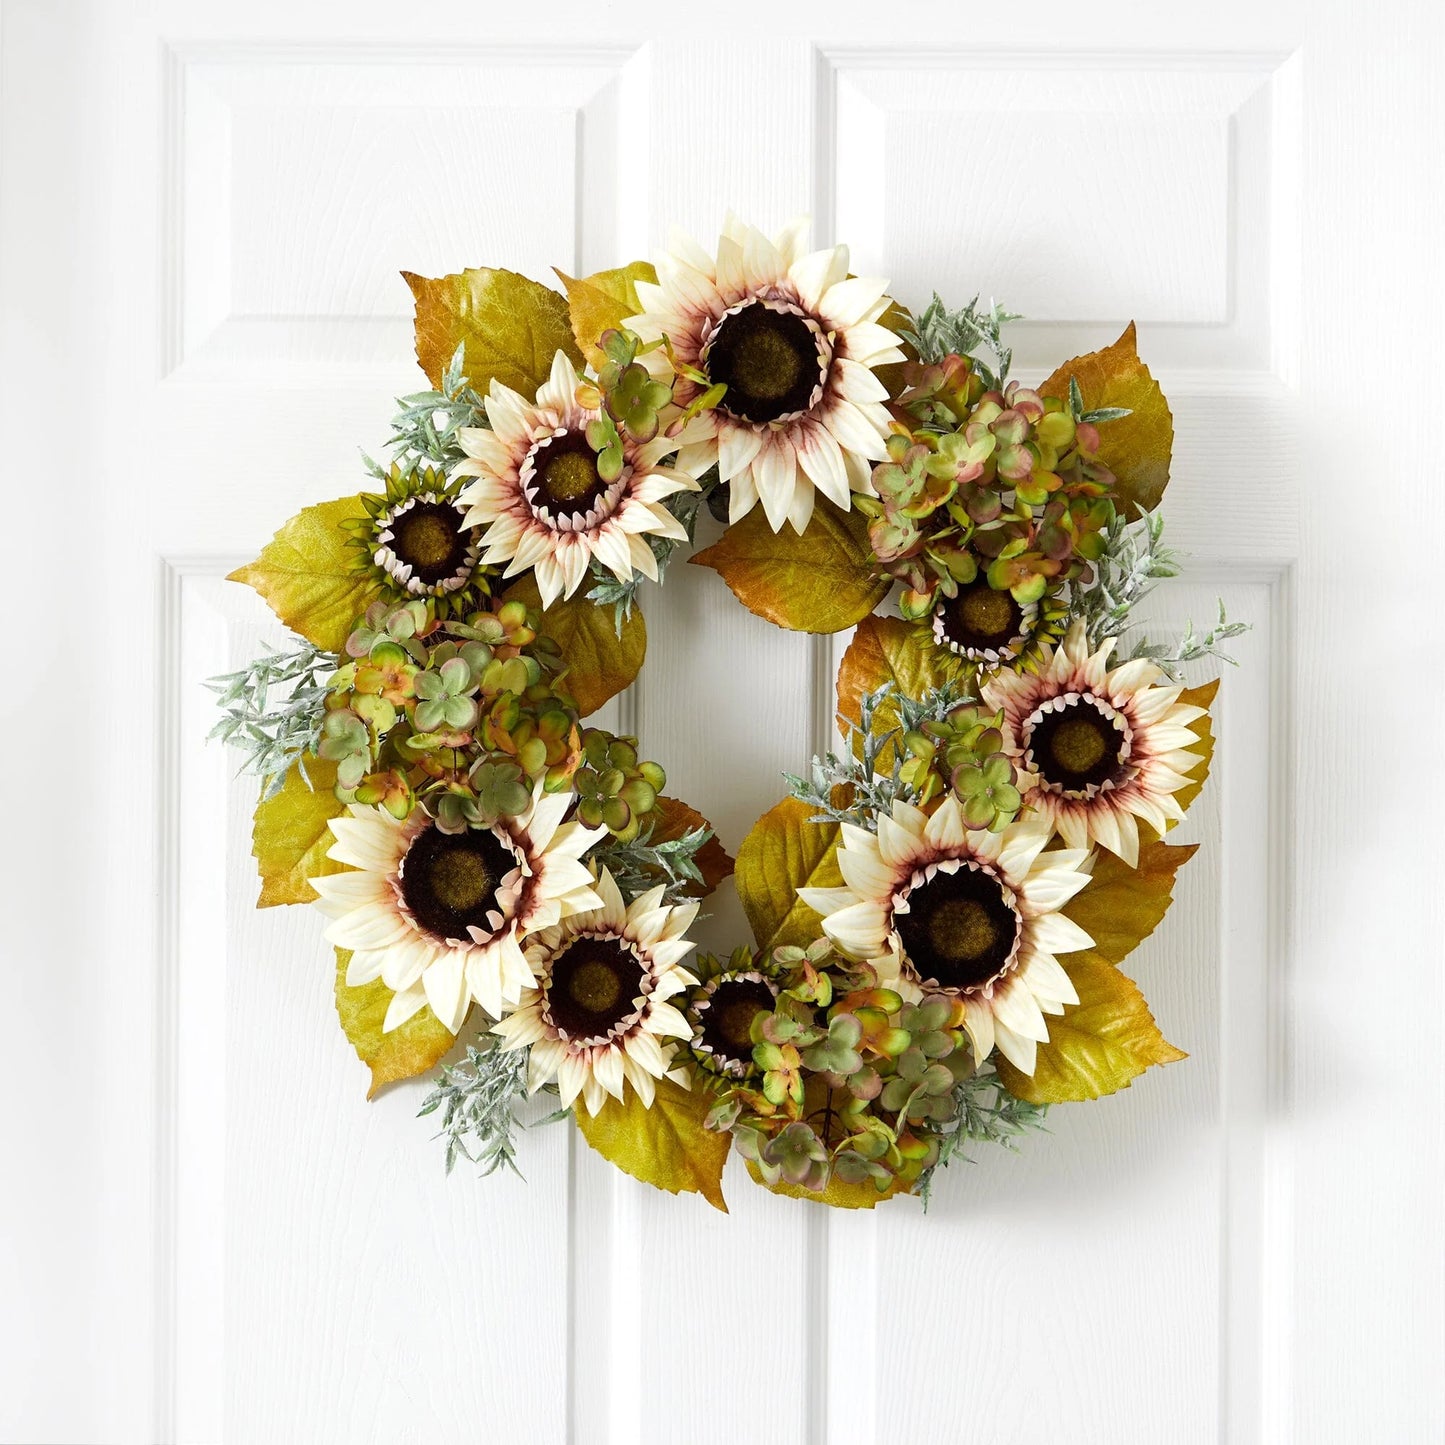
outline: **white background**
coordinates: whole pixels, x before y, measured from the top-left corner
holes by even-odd
[[[7,610],[1,959],[8,1011],[0,1117],[0,1430],[4,1440],[715,1442],[1428,1442],[1445,1436],[1441,881],[1440,486],[1441,26],[1433,3],[1041,3],[1007,10],[904,4],[641,6],[12,0],[0,9],[0,403]],[[527,1180],[446,1178],[413,1084],[366,1104],[364,1071],[334,1025],[331,958],[310,910],[252,911],[248,787],[212,747],[201,683],[276,635],[255,598],[218,580],[302,504],[358,490],[356,447],[381,445],[393,395],[416,387],[402,267],[433,275],[480,263],[582,274],[650,250],[674,221],[709,240],[728,205],[770,227],[800,211],[911,304],[984,292],[1020,311],[1016,372],[1032,380],[1135,319],[1179,426],[1169,529],[1193,560],[1156,606],[1162,624],[1207,620],[1216,593],[1255,627],[1223,685],[1217,770],[1188,827],[1203,844],[1164,927],[1130,962],[1169,1037],[1193,1056],[1108,1101],[1054,1111],[1050,1136],[949,1171],[927,1218],[909,1201],[860,1217],[771,1198],[729,1170],[730,1218],[633,1184],[556,1126],[524,1141]],[[647,603],[651,640],[645,677],[615,712],[733,847],[828,732],[837,650],[752,619],[709,572],[680,566]],[[720,896],[709,940],[741,938],[736,904]]]

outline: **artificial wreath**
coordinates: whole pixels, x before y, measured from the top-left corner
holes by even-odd
[[[406,279],[415,297],[417,357],[433,388],[401,400],[383,465],[366,458],[367,490],[304,509],[233,579],[252,585],[299,640],[216,682],[224,715],[216,728],[263,781],[253,829],[263,905],[313,902],[329,917],[338,1017],[376,1088],[442,1066],[422,1112],[440,1121],[448,1158],[515,1168],[519,1106],[545,1089],[598,1152],[640,1180],[722,1204],[721,1170],[734,1145],[756,1181],[775,1191],[853,1208],[930,1189],[937,1169],[975,1141],[1011,1144],[1053,1104],[1113,1093],[1151,1066],[1179,1059],[1120,963],[1162,919],[1188,848],[1164,840],[1205,783],[1214,685],[1185,688],[1180,669],[1242,629],[1229,621],[1173,646],[1124,640],[1135,602],[1173,567],[1156,510],[1168,479],[1173,419],[1128,330],[1114,345],[1067,362],[1037,388],[1011,381],[1000,307],[904,309],[881,280],[850,275],[846,246],[807,250],[801,222],[773,237],[729,220],[713,254],[682,237],[658,258],[549,287],[505,269]],[[690,561],[715,570],[744,606],[779,626],[817,633],[854,629],[837,680],[841,743],[756,824],[731,859],[697,810],[667,794],[664,768],[587,718],[637,677],[646,649],[639,585],[659,581],[705,504],[727,530]],[[697,955],[688,934],[703,899],[731,873],[755,937],[725,958]]]

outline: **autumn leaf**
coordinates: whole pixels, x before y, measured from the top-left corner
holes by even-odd
[[[841,660],[837,680],[837,709],[839,717],[861,727],[861,697],[891,682],[899,695],[919,700],[958,674],[959,666],[956,656],[935,644],[927,629],[902,620],[873,615],[861,621]],[[898,705],[891,696],[875,711],[874,729],[885,733],[898,724]],[[893,750],[891,742],[881,753],[880,771],[886,771],[892,766]],[[861,756],[861,738],[854,744]]]
[[[794,1185],[781,1178],[774,1184],[767,1184],[755,1163],[749,1159],[746,1166],[754,1182],[778,1195],[845,1209],[872,1209],[878,1204],[897,1195],[912,1193],[911,1189],[895,1177],[884,1192],[878,1191],[870,1181],[851,1183],[834,1178],[830,1180],[826,1189],[820,1192]]]
[[[1211,717],[1208,710],[1213,704],[1220,684],[1217,678],[1200,687],[1185,689],[1180,696],[1180,703],[1206,708],[1205,715],[1188,725],[1199,740],[1199,745],[1192,750],[1202,755],[1203,761],[1189,775],[1186,784],[1174,796],[1181,809],[1187,811],[1202,790],[1210,771],[1214,749],[1214,740]]]
[[[257,560],[230,573],[227,580],[244,583],[260,594],[284,624],[324,651],[341,653],[353,624],[377,594],[350,541],[351,535],[341,524],[351,518],[369,519],[359,495],[308,507],[291,519],[274,535]]]
[[[1157,506],[1168,482],[1174,432],[1172,416],[1163,392],[1137,354],[1135,325],[1131,322],[1116,344],[1065,362],[1038,389],[1041,394],[1068,402],[1070,378],[1078,382],[1085,412],[1115,407],[1129,409],[1129,416],[1097,423],[1100,440],[1099,457],[1118,479],[1113,498],[1121,514],[1132,519],[1136,507],[1148,511]]]
[[[598,370],[607,360],[597,343],[603,332],[621,326],[624,320],[641,312],[635,287],[638,280],[657,283],[656,269],[647,261],[635,261],[624,267],[601,271],[582,279],[569,277],[559,270],[555,271],[566,289],[572,332],[578,345],[589,362]]]
[[[1067,953],[1059,960],[1073,983],[1081,1003],[1066,1007],[1063,1017],[1047,1017],[1050,1041],[1038,1045],[1033,1076],[1025,1075],[999,1054],[994,1059],[1001,1079],[1011,1094],[1030,1103],[1049,1104],[1097,1098],[1125,1088],[1149,1067],[1188,1057],[1164,1039],[1138,987],[1125,975],[1093,951]]]
[[[1108,850],[1097,850],[1090,883],[1061,910],[1093,938],[1095,951],[1109,963],[1120,963],[1154,930],[1170,908],[1177,870],[1197,851],[1197,845],[1174,846],[1155,841],[1141,843],[1137,868],[1133,868]]]
[[[326,856],[334,840],[329,821],[347,810],[334,793],[337,763],[309,756],[305,761],[310,780],[309,786],[296,763],[289,769],[279,792],[257,804],[253,824],[253,852],[262,882],[257,907],[313,902],[318,896],[308,880],[318,876],[346,871],[348,866]]]
[[[337,947],[336,1005],[342,1028],[362,1062],[369,1067],[372,1076],[367,1098],[374,1098],[383,1085],[422,1074],[438,1063],[455,1043],[456,1037],[439,1021],[428,1006],[387,1034],[381,1029],[394,992],[379,980],[359,987],[349,987],[344,980],[352,953]]]
[[[656,1082],[656,1097],[651,1107],[645,1107],[635,1089],[627,1087],[625,1103],[610,1097],[594,1117],[579,1102],[573,1113],[579,1128],[590,1146],[622,1171],[643,1182],[670,1193],[698,1192],[719,1211],[728,1212],[721,1188],[721,1175],[732,1140],[728,1133],[708,1130],[702,1125],[711,1105],[711,1096],[702,1091],[689,1091],[665,1077]]]
[[[698,828],[712,829],[712,824],[699,812],[680,800],[662,795],[657,798],[649,843],[654,844],[673,841]],[[703,897],[715,890],[722,881],[733,873],[734,861],[722,846],[714,834],[694,856],[694,861],[704,879],[703,885],[689,884],[683,891],[687,896]]]
[[[576,699],[580,716],[587,717],[636,680],[644,659],[647,645],[646,626],[640,608],[634,607],[617,635],[613,605],[593,603],[580,594],[556,601],[549,609],[541,610],[540,596],[534,577],[527,573],[508,589],[503,600],[519,600],[542,613],[541,632],[551,637],[559,646],[568,667],[562,684]]]
[[[735,885],[760,950],[766,951],[788,944],[806,947],[822,936],[820,915],[796,896],[799,887],[839,887],[844,884],[836,859],[839,828],[835,823],[810,823],[814,810],[795,798],[786,798],[761,817],[744,840],[736,860]]]
[[[402,272],[416,302],[415,340],[417,359],[434,387],[441,388],[443,373],[459,346],[464,346],[463,371],[473,389],[485,396],[494,379],[530,400],[549,376],[556,351],[562,350],[580,370],[583,361],[573,337],[566,299],[559,293],[516,272],[483,267],[433,279]]]
[[[715,569],[740,601],[755,614],[784,628],[815,633],[834,633],[853,625],[869,614],[888,592],[892,580],[875,575],[870,558],[866,520],[859,512],[845,512],[819,496],[811,522],[800,536],[789,526],[774,534],[760,505],[727,530],[716,544],[692,556],[690,562]]]

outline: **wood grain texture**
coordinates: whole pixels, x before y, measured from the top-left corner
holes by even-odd
[[[83,360],[88,429],[106,458],[59,447],[43,484],[12,487],[12,535],[44,535],[61,494],[97,540],[93,588],[126,644],[95,653],[89,612],[61,608],[0,719],[9,758],[33,758],[33,729],[81,655],[112,710],[106,746],[128,762],[121,786],[97,789],[94,770],[15,770],[2,969],[19,1017],[0,1126],[21,1183],[0,1197],[0,1437],[30,1440],[398,1440],[749,1441],[768,1428],[812,1445],[918,1438],[1317,1445],[1444,1435],[1445,1271],[1437,1220],[1445,1173],[1445,1092],[1434,1064],[1442,1008],[1438,720],[1445,706],[1429,650],[1441,502],[1429,472],[1440,367],[1442,15],[1415,0],[1227,0],[1197,8],[1043,0],[1006,34],[935,6],[925,46],[873,0],[789,7],[762,0],[654,19],[561,0],[546,11],[439,0],[424,15],[375,0],[156,1],[145,6],[17,0],[0,26],[0,405],[10,437],[28,436]],[[908,302],[983,292],[1033,314],[1017,329],[1016,368],[1027,379],[1112,338],[1132,313],[1179,426],[1168,527],[1197,570],[1160,597],[1163,617],[1207,621],[1214,591],[1256,624],[1222,690],[1218,771],[1181,835],[1204,844],[1162,929],[1130,963],[1168,1035],[1192,1055],[1115,1098],[1055,1113],[1050,1137],[949,1171],[927,1220],[911,1204],[834,1220],[726,1177],[732,1217],[650,1194],[556,1129],[527,1140],[528,1181],[445,1179],[412,1085],[366,1105],[363,1070],[334,1028],[319,920],[304,911],[252,913],[246,789],[198,740],[207,704],[196,683],[249,651],[264,619],[214,581],[304,504],[357,488],[356,446],[377,447],[393,396],[416,387],[399,266],[605,267],[661,242],[673,221],[710,240],[728,207],[771,227],[811,207],[818,241],[851,241],[856,269],[891,272]],[[734,845],[825,733],[829,652],[747,616],[717,579],[680,566],[647,605],[654,646],[639,694],[610,709]],[[48,596],[54,556],[16,546],[15,595]],[[761,1373],[749,1322],[762,1318],[795,1351]],[[707,939],[739,937],[741,915],[721,896]]]
[[[656,1258],[643,1275],[641,1309],[631,1328],[629,1359],[641,1362],[640,1396],[655,1403],[639,1411],[633,1430],[590,1436],[581,1420],[575,1438],[659,1445],[674,1438],[681,1418],[703,1437],[739,1441],[756,1435],[759,1408],[781,1437],[807,1439],[809,1392],[806,1350],[758,1372],[750,1320],[767,1316],[784,1336],[801,1339],[817,1325],[809,1316],[809,1223],[801,1210],[780,1216],[771,1199],[751,1186],[738,1161],[731,1159],[723,1181],[730,1212],[725,1218],[698,1201],[678,1202],[614,1174],[612,1188],[630,1228],[613,1263],[624,1277],[638,1258]],[[736,602],[719,576],[676,558],[661,589],[646,587],[643,603],[649,619],[649,657],[635,690],[635,721],[648,755],[665,761],[669,791],[703,811],[733,854],[755,819],[782,796],[781,770],[797,770],[810,754],[809,640],[758,619]],[[797,41],[765,54],[758,46],[717,46],[702,37],[661,39],[651,46],[651,169],[646,187],[653,245],[675,224],[711,247],[729,204],[765,226],[776,227],[807,208],[810,146],[809,50]],[[696,930],[702,947],[725,951],[750,937],[729,879],[705,907],[714,915]],[[710,129],[708,165],[691,164],[695,140],[674,118],[684,113],[733,118]],[[702,546],[721,530],[705,515],[698,533]],[[682,1288],[685,1307],[663,1292],[664,1282]],[[766,150],[757,145],[760,124],[771,136]]]

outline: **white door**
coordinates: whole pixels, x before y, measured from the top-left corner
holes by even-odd
[[[7,1440],[713,1442],[1426,1442],[1445,1435],[1440,899],[1439,430],[1441,19],[1430,2],[944,5],[513,6],[318,0],[6,0],[0,37],[0,270],[9,606],[3,964],[8,1010],[0,1200],[0,1436]],[[1167,1033],[1193,1057],[1103,1102],[1055,1110],[1049,1136],[948,1171],[926,1218],[908,1201],[859,1217],[774,1198],[729,1171],[730,1217],[621,1177],[560,1126],[525,1140],[526,1181],[444,1174],[413,1084],[366,1103],[362,1068],[335,1027],[330,957],[311,909],[253,911],[248,784],[213,746],[202,684],[276,633],[257,599],[220,579],[301,505],[358,487],[357,448],[381,445],[393,397],[416,387],[403,268],[433,275],[479,263],[581,274],[649,252],[672,222],[708,238],[729,207],[770,228],[801,212],[910,303],[991,293],[1019,312],[1016,372],[1033,379],[1135,320],[1179,423],[1168,519],[1190,569],[1158,595],[1163,620],[1204,619],[1216,594],[1255,626],[1223,684],[1218,766],[1189,828],[1205,845],[1164,928],[1130,961]],[[649,660],[621,715],[732,848],[828,734],[836,651],[746,614],[711,572],[678,566],[648,605]],[[724,900],[709,940],[743,936]]]

